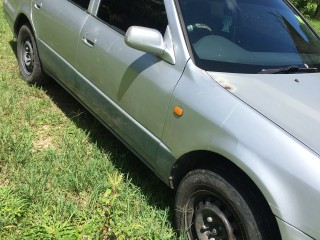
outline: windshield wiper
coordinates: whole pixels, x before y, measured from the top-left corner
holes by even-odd
[[[319,70],[316,68],[301,68],[297,66],[290,66],[285,68],[271,69],[262,69],[262,71],[258,73],[261,74],[287,74],[299,72],[306,73],[311,73],[316,72]]]

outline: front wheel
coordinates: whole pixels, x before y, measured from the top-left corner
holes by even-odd
[[[219,175],[210,171],[204,170],[195,170],[186,175],[178,187],[176,198],[176,224],[180,233],[184,238],[192,240],[256,240],[265,240],[259,228],[257,218],[246,201],[234,186],[233,186],[225,179]]]
[[[17,53],[18,61],[20,72],[25,81],[31,84],[44,84],[47,80],[47,76],[43,73],[41,63],[39,58],[38,51],[35,40],[33,34],[28,25],[23,25],[20,29],[18,34],[17,45]]]

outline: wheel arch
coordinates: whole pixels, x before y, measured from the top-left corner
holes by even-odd
[[[33,30],[32,25],[31,26],[31,22],[28,18],[24,13],[20,13],[17,17],[15,22],[14,25],[14,34],[16,38],[17,38],[19,31],[22,26],[28,24],[26,25],[30,26],[30,30],[34,31]]]
[[[253,184],[258,188],[247,174],[241,169],[237,165],[227,158],[215,152],[199,150],[200,151],[195,151],[187,153],[180,157],[173,166],[171,170],[172,186],[175,190],[181,181],[184,177],[186,175],[191,171],[199,169],[209,170],[215,172],[219,173],[226,177],[231,174],[226,174],[226,172],[235,174],[233,175],[238,177],[236,178],[241,178],[242,180],[249,181]]]
[[[267,219],[267,222],[270,224],[269,229],[273,231],[270,234],[274,237],[271,239],[281,239],[280,230],[275,217],[265,196],[251,178],[240,168],[234,163],[230,160],[223,156],[217,153],[206,151],[194,151],[186,154],[179,158],[174,165],[171,170],[171,183],[173,188],[177,189],[180,183],[187,174],[192,171],[200,169],[207,170],[214,172],[220,175],[239,188],[243,192],[246,199],[250,199],[252,204],[257,205],[255,208],[260,212],[264,214]]]

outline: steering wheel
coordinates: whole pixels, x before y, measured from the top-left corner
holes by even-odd
[[[189,40],[192,42],[190,43],[195,43],[205,36],[212,35],[213,31],[211,27],[206,24],[202,23],[197,23],[193,24],[187,25],[187,32],[188,30]]]
[[[214,32],[213,31],[207,24],[203,23],[194,23],[196,24],[191,24],[187,26],[187,29],[189,33],[190,33],[197,30],[198,28],[198,30],[202,30],[206,31],[206,30],[210,32]]]

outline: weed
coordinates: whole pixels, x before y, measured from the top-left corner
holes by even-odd
[[[0,50],[0,212],[0,239],[143,239],[175,239],[175,233],[171,225],[170,207],[172,203],[169,189],[154,176],[151,172],[65,91],[54,82],[42,87],[31,86],[22,80],[19,74],[15,52],[16,43],[0,9],[0,31],[1,35]],[[4,2],[0,1],[1,10]]]

